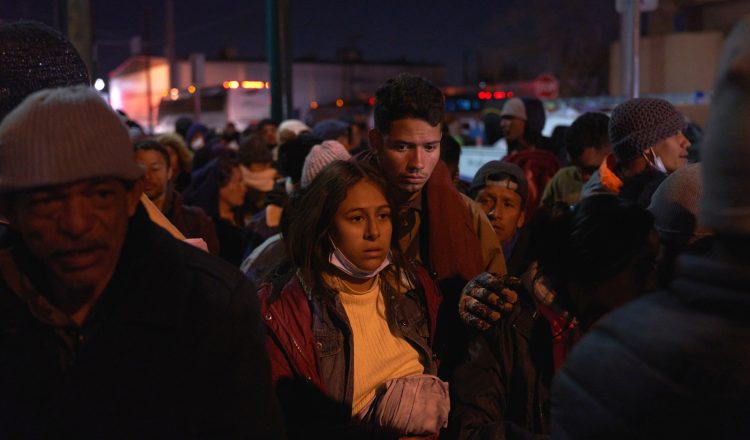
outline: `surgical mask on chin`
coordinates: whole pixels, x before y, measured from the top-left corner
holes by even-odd
[[[658,170],[665,174],[669,174],[662,160],[655,152],[652,147],[651,152],[654,158],[653,164],[652,165]]]
[[[356,279],[370,279],[378,275],[383,270],[391,264],[392,260],[392,256],[390,250],[379,267],[371,271],[364,270],[358,267],[347,258],[335,245],[331,239],[334,248],[329,257],[329,263],[331,264],[344,273]]]

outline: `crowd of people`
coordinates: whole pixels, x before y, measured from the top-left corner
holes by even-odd
[[[327,119],[310,126],[299,120],[263,120],[239,133],[231,122],[219,131],[183,117],[172,132],[149,136],[108,105],[92,87],[80,55],[61,34],[36,22],[0,24],[0,349],[0,438],[446,438],[451,439],[750,438],[750,192],[745,190],[750,182],[750,17],[742,20],[725,44],[700,162],[689,164],[685,117],[669,102],[654,98],[632,98],[605,113],[583,113],[566,132],[564,158],[541,135],[545,115],[540,100],[509,98],[497,115],[510,154],[485,163],[468,183],[458,180],[459,144],[446,131],[443,93],[425,78],[403,73],[384,82],[375,93],[372,129],[363,135],[349,120]]]

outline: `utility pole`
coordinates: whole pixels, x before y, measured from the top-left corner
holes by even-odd
[[[165,0],[165,53],[169,68],[169,87],[172,88],[179,87],[179,72],[177,71],[175,39],[174,16],[174,0]]]
[[[629,98],[639,97],[640,79],[640,41],[641,13],[653,11],[657,9],[658,5],[658,0],[615,0],[615,9],[621,14],[620,33],[621,57],[621,76],[620,91],[622,96]]]
[[[640,62],[639,58],[640,40],[640,0],[619,0],[618,4],[622,5],[621,16],[620,36],[621,48],[621,94],[627,98],[634,98],[639,96],[639,70]]]
[[[271,118],[279,122],[285,117],[291,117],[293,111],[291,90],[292,84],[292,62],[288,24],[288,0],[266,0],[267,14],[266,18],[267,24],[267,58],[269,66],[269,76],[271,92]]]
[[[279,22],[280,48],[282,60],[282,74],[284,89],[284,118],[288,119],[293,117],[292,86],[292,70],[293,66],[291,42],[288,17],[289,13],[289,0],[278,0],[279,4]]]
[[[152,93],[150,55],[151,57],[150,13],[150,8],[147,7],[144,11],[144,38],[143,53],[145,58],[146,86],[146,98],[148,114],[148,125],[149,133],[153,133],[153,118]]]
[[[78,51],[82,58],[89,72],[90,78],[95,78],[92,45],[93,47],[93,41],[91,5],[91,0],[63,0],[58,9],[60,15],[58,18],[60,24],[64,24],[64,31],[73,45]]]

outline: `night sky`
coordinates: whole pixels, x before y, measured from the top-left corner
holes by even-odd
[[[463,60],[466,53],[470,68],[470,80],[475,78],[477,58],[485,63],[492,56],[485,54],[477,56],[478,51],[512,54],[521,66],[519,76],[535,75],[560,68],[545,59],[546,47],[567,38],[567,42],[599,40],[604,47],[617,36],[617,14],[612,0],[475,0],[463,2],[440,0],[386,0],[376,1],[328,0],[289,0],[293,57],[316,57],[322,60],[334,60],[337,48],[353,46],[360,49],[366,61],[408,60],[443,64],[446,68],[446,83],[457,84],[463,81]],[[240,57],[260,58],[265,56],[265,1],[199,0],[175,0],[177,56],[186,56],[192,52],[204,52],[209,57],[216,57],[222,47],[234,47]],[[162,54],[164,37],[164,2],[159,0],[92,0],[95,38],[106,43],[98,51],[97,77],[104,77],[130,54],[128,39],[144,33],[144,8],[150,8],[153,54]],[[54,26],[54,0],[0,0],[0,20],[35,19]]]

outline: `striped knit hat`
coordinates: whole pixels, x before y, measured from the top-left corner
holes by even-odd
[[[665,100],[653,98],[634,98],[616,106],[612,112],[609,124],[609,136],[613,146],[614,153],[618,161],[626,163],[642,155],[651,147],[663,140],[684,130],[686,125],[684,118],[675,108],[672,104]]]
[[[5,117],[0,125],[0,192],[7,192],[32,189],[44,186],[65,184],[88,178],[101,177],[113,177],[131,181],[139,179],[143,172],[135,163],[128,131],[117,115],[92,88],[83,85],[62,88],[42,90],[31,95]]]
[[[344,146],[339,142],[332,140],[327,140],[322,143],[313,147],[305,159],[303,167],[300,185],[302,188],[306,188],[320,172],[327,165],[337,160],[349,160],[351,156]]]

